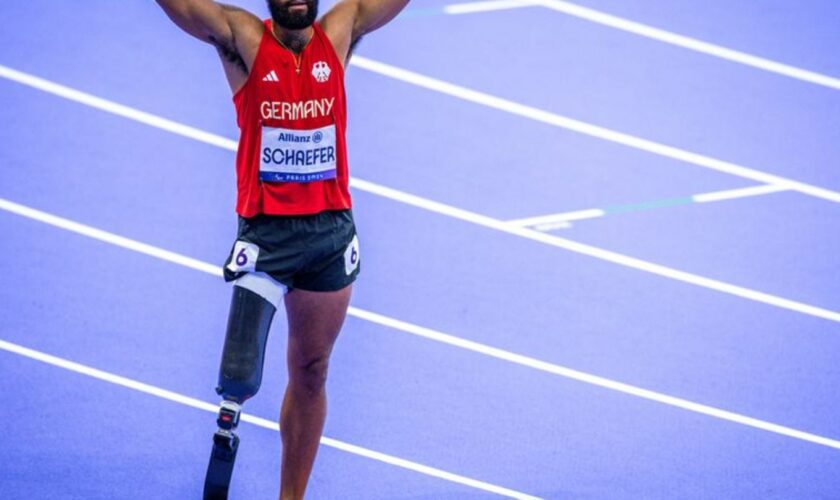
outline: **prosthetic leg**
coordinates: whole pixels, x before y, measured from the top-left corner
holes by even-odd
[[[213,437],[213,446],[204,487],[204,500],[226,500],[240,438],[234,432],[239,422],[241,405],[258,391],[261,383],[266,343],[271,323],[276,307],[260,295],[244,287],[234,286],[231,306],[219,375],[219,384],[215,391],[225,399],[221,403],[217,421],[219,429]]]

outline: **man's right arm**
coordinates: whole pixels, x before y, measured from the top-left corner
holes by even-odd
[[[218,3],[211,0],[156,0],[171,20],[184,31],[198,39],[215,46],[222,60],[229,83],[234,93],[244,83],[257,52],[263,28],[262,22],[255,16],[246,10],[233,6]]]
[[[194,37],[211,44],[232,47],[234,42],[233,30],[223,6],[211,0],[156,0],[171,20],[183,30]]]

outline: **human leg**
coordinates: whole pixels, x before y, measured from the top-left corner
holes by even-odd
[[[238,280],[233,289],[231,304],[219,375],[219,382],[216,390],[223,398],[217,420],[219,428],[213,438],[213,447],[205,481],[204,500],[226,500],[239,443],[239,439],[235,432],[239,422],[241,406],[245,401],[257,393],[261,384],[266,342],[274,314],[284,289],[265,276],[248,275]]]
[[[285,298],[289,327],[289,339],[287,357],[289,380],[282,406],[280,418],[281,437],[283,443],[280,499],[302,499],[313,466],[326,416],[326,397],[325,386],[330,355],[346,315],[352,286],[347,286],[341,290],[330,292],[315,292],[297,289],[287,294]]]

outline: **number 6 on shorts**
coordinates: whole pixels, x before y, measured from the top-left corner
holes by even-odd
[[[259,247],[252,243],[240,240],[235,243],[231,256],[230,261],[226,267],[233,272],[253,272],[259,255]]]

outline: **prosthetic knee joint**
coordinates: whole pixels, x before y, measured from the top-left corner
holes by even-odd
[[[204,500],[226,499],[239,441],[238,437],[234,432],[239,422],[241,406],[245,401],[256,394],[261,384],[265,348],[272,319],[279,301],[271,301],[251,289],[238,285],[233,287],[233,295],[222,356],[217,391],[224,399],[221,403],[217,421],[219,427],[213,438],[213,447],[205,483]]]

